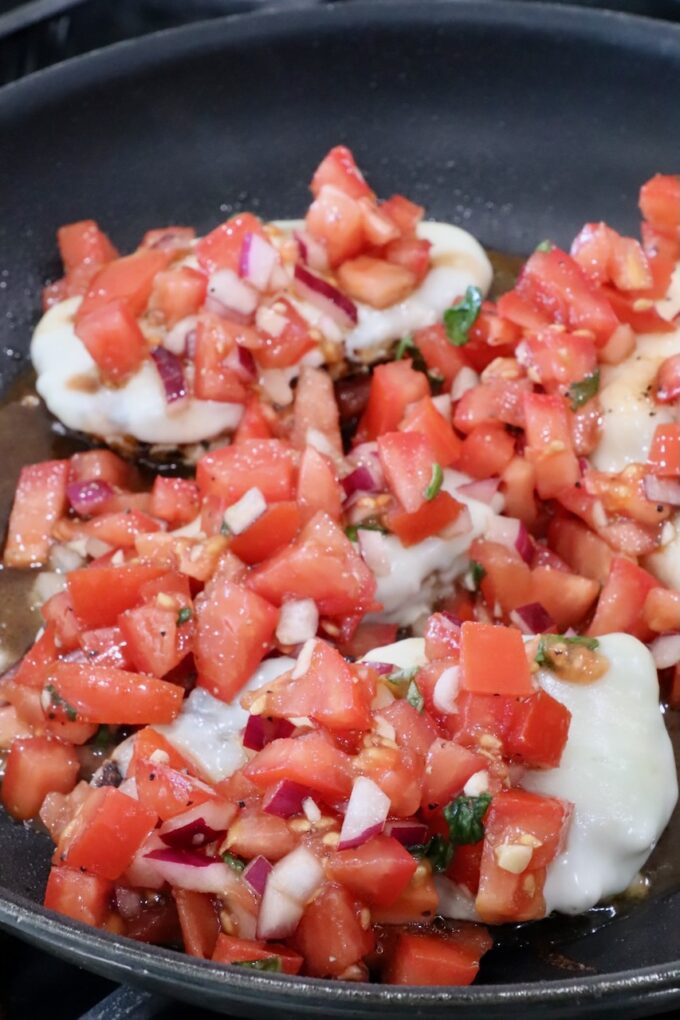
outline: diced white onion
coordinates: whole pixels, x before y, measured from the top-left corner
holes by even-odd
[[[283,645],[296,645],[307,641],[316,635],[319,622],[319,614],[316,604],[312,598],[291,600],[282,604],[276,632],[277,640]]]
[[[267,504],[260,489],[254,486],[246,492],[238,501],[230,506],[224,513],[224,520],[231,533],[237,535],[249,528],[256,520],[264,514],[267,508]]]

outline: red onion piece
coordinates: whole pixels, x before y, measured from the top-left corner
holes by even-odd
[[[257,939],[276,939],[285,938],[293,934],[304,912],[305,907],[312,898],[324,880],[324,871],[319,861],[313,853],[304,846],[299,846],[275,865],[269,875],[265,887],[257,923]]]
[[[246,282],[230,269],[221,269],[211,275],[208,286],[207,298],[205,304],[206,309],[219,315],[230,318],[241,324],[249,323],[255,311],[259,300],[257,292]]]
[[[649,646],[657,669],[665,669],[676,665],[680,660],[680,634],[673,633],[659,635]]]
[[[257,752],[273,740],[290,736],[295,731],[295,726],[286,719],[270,719],[256,715],[250,715],[245,727],[242,739],[243,747]]]
[[[225,834],[236,813],[236,807],[227,801],[209,800],[164,822],[158,833],[164,844],[169,847],[190,850],[202,847]]]
[[[396,821],[388,821],[385,826],[385,834],[390,836],[406,847],[426,844],[429,837],[429,832],[428,827],[424,824],[416,821],[402,820]]]
[[[166,403],[171,404],[183,400],[188,396],[188,391],[181,360],[174,353],[162,346],[158,346],[152,349],[151,354],[164,388]]]
[[[473,481],[460,486],[457,491],[461,494],[485,503],[490,504],[498,490],[500,482],[499,478],[495,477],[486,479]]]
[[[578,460],[579,470],[582,477],[587,473],[590,468],[589,460],[585,457],[579,457]]]
[[[394,672],[399,668],[392,664],[384,662],[367,660],[367,664],[376,672],[380,675],[386,676]]]
[[[358,777],[354,782],[340,834],[338,849],[347,849],[361,845],[374,835],[383,830],[390,809],[390,799],[374,781],[366,777]]]
[[[249,232],[244,235],[239,264],[239,275],[260,291],[266,290],[271,278],[273,270],[278,261],[278,254],[275,248],[266,240],[258,234]]]
[[[663,503],[675,506],[680,506],[680,482],[670,479],[662,479],[652,474],[645,475],[644,482],[645,496],[649,500],[656,503]]]
[[[528,635],[542,634],[555,627],[555,622],[545,608],[539,603],[531,603],[520,607],[510,612],[509,618],[522,633]]]
[[[293,234],[296,240],[301,261],[314,270],[322,272],[327,271],[329,267],[328,256],[326,248],[322,242],[305,231],[297,231]]]
[[[355,303],[334,286],[322,278],[310,272],[298,263],[294,271],[295,288],[302,297],[328,315],[339,325],[345,328],[350,328],[358,322],[358,313]]]
[[[146,854],[146,860],[152,862],[157,871],[170,885],[189,890],[216,894],[224,892],[238,881],[234,872],[223,861],[190,851],[166,847]]]
[[[380,491],[379,483],[369,467],[365,465],[360,465],[343,479],[341,483],[347,497],[353,495],[355,491],[370,492]]]
[[[113,487],[106,481],[99,479],[94,479],[89,481],[78,481],[69,483],[66,488],[66,494],[71,507],[79,516],[90,516],[102,512],[114,493]]]
[[[254,892],[261,896],[264,892],[265,886],[269,875],[272,870],[272,864],[265,857],[260,855],[249,862],[243,872],[243,879],[250,885]]]
[[[236,375],[244,382],[252,382],[257,376],[257,369],[255,361],[251,351],[237,344],[236,344],[229,353],[224,363]]]
[[[489,520],[485,534],[486,540],[500,544],[519,553],[524,561],[529,564],[532,562],[534,550],[533,543],[525,525],[517,519],[507,517],[495,516]]]
[[[289,780],[283,780],[263,797],[262,807],[265,812],[284,818],[301,813],[303,800],[310,795],[310,790],[302,785]]]

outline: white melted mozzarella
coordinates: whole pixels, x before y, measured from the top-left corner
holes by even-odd
[[[237,701],[227,704],[215,698],[199,686],[186,699],[179,715],[171,724],[154,727],[183,755],[195,764],[199,772],[212,782],[217,783],[229,777],[247,761],[247,754],[242,743],[242,732],[249,716]],[[263,661],[240,693],[257,688],[273,680],[294,665],[295,659],[280,657]]]
[[[471,481],[465,474],[448,469],[444,473],[442,488],[468,507],[472,526],[469,531],[450,538],[433,536],[413,546],[405,547],[395,535],[389,535],[384,537],[384,546],[389,572],[376,578],[377,585],[376,598],[383,606],[382,611],[373,617],[407,627],[430,610],[435,600],[450,591],[453,580],[465,572],[469,563],[468,551],[472,542],[485,532],[491,518],[502,509],[502,496],[496,495],[493,507],[460,492],[459,487]]]
[[[51,413],[71,429],[107,438],[131,436],[142,442],[157,444],[188,444],[211,438],[236,427],[242,413],[242,405],[189,399],[178,410],[169,410],[159,375],[150,359],[123,385],[115,388],[99,385],[96,365],[83,344],[75,334],[72,321],[81,298],[71,298],[49,309],[36,327],[31,344],[31,356],[37,376],[36,387]]]
[[[678,794],[673,752],[660,709],[657,674],[650,653],[642,643],[627,634],[615,634],[600,638],[600,649],[612,665],[604,676],[590,685],[582,685],[561,681],[548,671],[539,671],[538,682],[549,693],[573,713],[568,738],[559,767],[549,770],[526,770],[520,783],[525,789],[570,801],[574,806],[565,849],[549,867],[545,890],[547,912],[582,913],[602,900],[626,889],[645,862],[670,819]],[[423,639],[414,638],[370,651],[365,660],[389,662],[402,669],[423,665],[426,660]],[[446,879],[438,883],[441,913],[459,919],[475,919],[474,905],[469,895]]]
[[[635,349],[627,359],[618,365],[601,367],[600,401],[603,411],[601,438],[590,460],[598,470],[616,472],[623,470],[629,463],[646,461],[656,425],[676,420],[673,407],[657,404],[653,397],[653,385],[659,367],[665,359],[680,352],[680,327],[673,332],[639,335]],[[667,297],[656,303],[659,313],[670,320],[680,308],[680,267],[676,267]]]

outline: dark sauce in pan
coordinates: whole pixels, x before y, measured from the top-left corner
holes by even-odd
[[[8,520],[20,467],[25,464],[53,458],[66,458],[87,447],[87,441],[70,433],[55,421],[35,394],[33,371],[27,370],[0,402],[0,519],[4,524]],[[495,951],[512,953],[530,948],[543,963],[564,973],[582,976],[595,970],[559,950],[629,914],[638,904],[638,896],[627,895],[575,917],[554,915],[538,923],[494,928]],[[0,672],[22,655],[32,642],[42,619],[31,600],[37,572],[6,569],[0,565],[0,646],[5,652]],[[644,869],[647,888],[641,895],[663,897],[680,889],[680,811],[676,811]],[[488,251],[495,272],[490,297],[495,298],[512,287],[525,258]],[[356,380],[339,394],[339,402],[347,401],[347,418],[359,417],[362,388],[367,393],[367,384]],[[680,771],[680,712],[666,710],[665,719],[674,747],[677,767]],[[85,762],[84,772],[94,771],[105,755],[105,749],[93,748],[89,767]],[[182,473],[182,466],[165,462],[163,471]]]

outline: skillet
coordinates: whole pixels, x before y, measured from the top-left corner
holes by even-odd
[[[238,208],[251,208],[269,218],[294,215],[305,206],[309,173],[331,144],[349,143],[380,194],[402,191],[428,208],[428,216],[460,223],[493,249],[525,255],[545,236],[565,245],[585,220],[605,219],[624,232],[637,230],[636,190],[651,173],[678,171],[677,97],[680,86],[680,28],[635,17],[538,3],[353,3],[221,19],[121,44],[42,72],[0,91],[0,391],[5,395],[23,368],[44,278],[56,275],[54,232],[59,224],[94,215],[123,250],[133,247],[147,226],[184,221],[205,229]],[[140,984],[216,1010],[254,1016],[273,1010],[280,1016],[368,1017],[378,1008],[387,1015],[445,1017],[453,1011],[492,1019],[513,1012],[532,1018],[618,1013],[621,1018],[672,1009],[680,997],[680,870],[680,825],[667,831],[654,855],[652,894],[635,908],[603,908],[583,917],[500,932],[498,947],[485,959],[479,985],[466,989],[407,989],[345,984],[228,969],[93,930],[46,912],[39,905],[51,851],[46,837],[0,814],[0,925],[62,956],[116,980]],[[1,416],[0,450],[8,457],[24,437]],[[3,464],[11,490],[21,459],[15,455]]]

